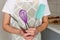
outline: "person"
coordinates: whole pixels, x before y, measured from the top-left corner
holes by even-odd
[[[4,14],[3,15],[5,17],[3,18],[3,28],[6,31],[10,33],[11,33],[11,36],[12,37],[11,40],[41,40],[41,32],[44,31],[48,27],[48,15],[50,15],[51,14],[49,9],[48,2],[47,0],[7,0],[2,10],[2,11]],[[17,16],[17,17],[15,17],[16,19],[18,19],[18,21],[21,27],[26,28],[24,22],[22,21],[21,18],[20,19],[18,14],[20,10],[23,9],[27,11],[27,16],[28,16],[28,24],[30,25],[30,28],[27,29],[26,31],[27,33],[24,33],[23,30],[19,27],[18,23],[15,21],[14,18],[13,18],[14,16]],[[38,26],[36,27],[33,26],[34,23],[35,22],[35,13],[36,13],[36,11],[37,11],[38,7],[40,4],[44,4],[45,5],[45,11],[44,11],[44,14],[43,17],[39,20],[39,24],[37,24]],[[27,35],[30,35],[30,36],[27,36]],[[14,15],[15,14],[15,15]],[[13,17],[12,16],[13,16]]]

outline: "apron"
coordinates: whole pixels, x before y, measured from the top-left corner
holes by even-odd
[[[27,11],[27,17],[29,26],[33,26],[35,22],[35,15],[39,5],[39,2],[35,0],[32,1],[34,2],[31,2],[27,0],[28,1],[21,0],[19,1],[15,1],[17,2],[14,8],[14,12],[13,13],[11,16],[12,16],[11,21],[11,25],[16,28],[20,29],[20,26],[25,29],[26,29],[25,23],[24,22],[19,16],[19,12],[22,8],[23,9]],[[12,40],[25,40],[22,36],[14,34],[10,34],[12,35]],[[41,40],[41,33],[38,33],[34,38],[33,40]],[[36,26],[40,26],[38,25],[42,24],[42,19],[39,20],[40,23],[37,23]],[[15,21],[15,19],[16,19],[16,20]],[[18,21],[18,22],[17,23],[17,21]]]

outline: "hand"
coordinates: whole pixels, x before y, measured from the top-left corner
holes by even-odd
[[[27,40],[32,40],[33,38],[33,36],[27,36],[31,34],[29,33],[24,33],[23,30],[20,30],[20,35]]]
[[[35,38],[33,37],[39,32],[35,29],[37,28],[30,28],[27,30],[25,31],[29,34],[26,35],[30,34],[32,38],[31,39]]]
[[[34,37],[32,36],[27,36],[26,35],[25,40],[33,40]]]
[[[38,32],[36,28],[28,28],[30,29],[26,30],[27,33],[31,33],[29,34],[33,36],[36,35]]]

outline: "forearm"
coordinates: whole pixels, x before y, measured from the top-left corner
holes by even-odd
[[[37,31],[40,32],[44,31],[47,27],[48,25],[48,23],[43,23],[43,24],[37,27]]]
[[[10,25],[10,21],[11,17],[8,13],[4,13],[3,16],[4,20],[3,18],[2,28],[6,31],[10,33],[17,34],[21,33],[20,32],[20,29],[15,28]]]
[[[8,32],[10,33],[19,35],[20,34],[20,30],[9,25],[3,25],[3,29]]]

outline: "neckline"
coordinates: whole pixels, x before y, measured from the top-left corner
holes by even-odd
[[[33,2],[35,0],[16,0],[16,2]]]

